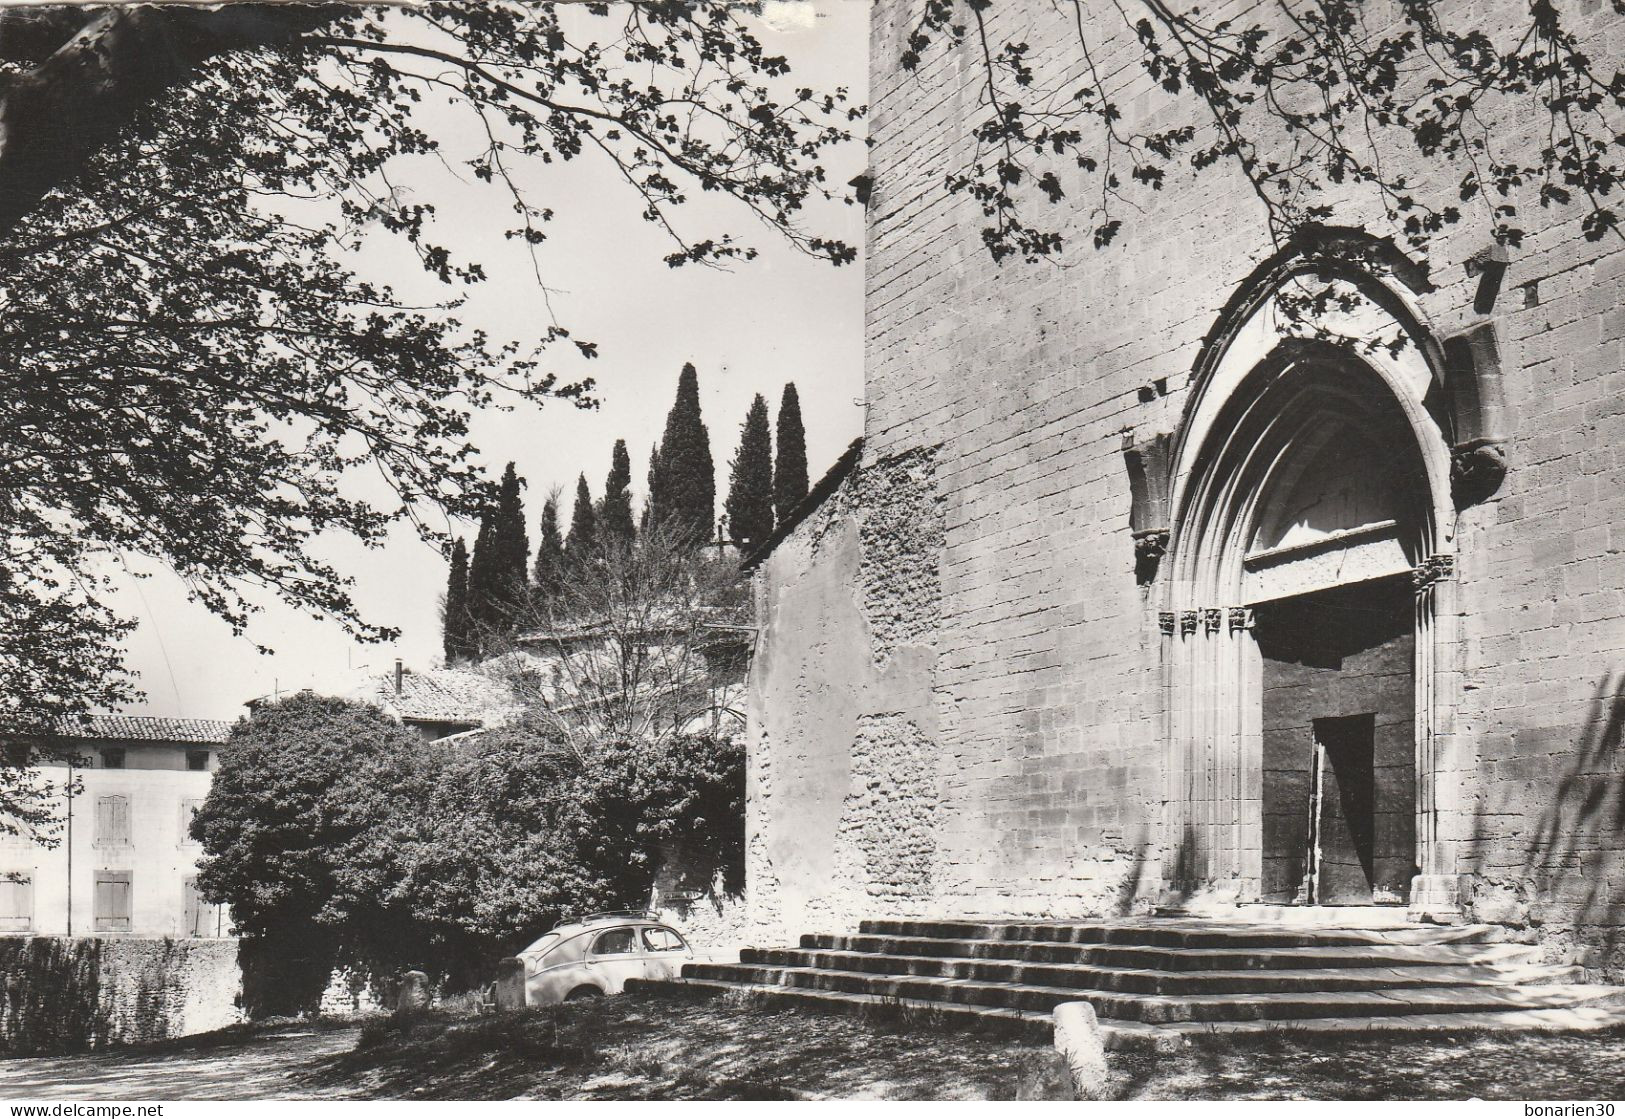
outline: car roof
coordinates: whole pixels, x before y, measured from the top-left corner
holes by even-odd
[[[666,928],[671,927],[653,916],[625,914],[607,914],[592,917],[556,926],[549,934],[570,935],[585,931],[624,926],[656,926]]]

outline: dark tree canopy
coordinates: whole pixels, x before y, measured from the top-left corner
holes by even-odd
[[[530,564],[529,543],[521,490],[524,482],[517,476],[514,463],[510,462],[506,467],[498,492],[493,541],[494,575],[503,621],[508,622],[522,610],[526,600]]]
[[[606,480],[601,509],[601,528],[606,540],[614,540],[626,543],[631,541],[635,532],[632,509],[630,457],[624,439],[616,439],[612,454],[612,464]]]
[[[551,599],[559,593],[566,571],[566,557],[564,541],[559,527],[558,514],[558,498],[556,492],[544,502],[539,529],[540,538],[533,573],[534,590],[537,597],[543,600]]]
[[[589,562],[598,544],[599,528],[596,512],[587,481],[584,474],[579,475],[570,527],[565,542],[566,559],[573,569]]]
[[[767,540],[774,528],[774,470],[768,404],[758,393],[754,398],[742,426],[740,444],[731,464],[730,491],[725,505],[730,536],[743,551],[755,548]]]
[[[453,547],[446,594],[443,609],[443,647],[446,664],[452,664],[466,660],[474,655],[473,637],[468,610],[469,604],[469,556],[463,537],[458,537]]]
[[[198,884],[208,898],[229,903],[248,955],[277,965],[281,979],[249,1008],[252,1013],[310,1011],[335,963],[386,976],[417,967],[460,991],[490,979],[492,966],[562,920],[596,910],[646,904],[663,852],[678,848],[707,884],[718,872],[735,892],[742,884],[744,771],[742,747],[699,737],[597,742],[588,755],[562,751],[547,733],[525,721],[453,746],[422,742],[372,707],[303,695],[260,707],[232,732],[208,797],[191,826],[205,853]]]
[[[481,514],[479,529],[469,563],[468,589],[466,614],[469,621],[469,639],[476,652],[483,651],[492,636],[502,629],[503,612],[497,562],[496,528],[497,516],[494,508],[489,508]]]
[[[229,904],[235,926],[246,936],[274,942],[286,957],[331,963],[356,936],[348,930],[365,929],[368,937],[391,943],[414,928],[390,890],[390,874],[379,867],[379,835],[411,823],[398,817],[397,804],[425,797],[420,743],[399,724],[370,706],[305,693],[259,707],[232,731],[204,804],[191,821],[191,834],[202,843],[206,857],[199,870],[199,889],[213,900]],[[320,962],[304,980],[319,989],[327,974]],[[417,956],[416,946],[401,946],[405,956]]]
[[[792,381],[784,386],[777,421],[777,455],[774,471],[774,502],[778,519],[783,521],[809,492],[809,483],[805,434],[796,386]]]
[[[569,196],[551,197],[547,167],[575,159],[599,161],[624,185],[628,221],[648,220],[669,237],[671,265],[748,259],[754,250],[734,230],[685,221],[683,204],[698,191],[730,198],[738,214],[818,258],[849,262],[853,250],[797,224],[809,201],[828,196],[821,164],[857,114],[843,94],[798,87],[728,5],[655,2],[628,5],[431,3],[420,6],[145,7],[0,11],[0,239],[6,292],[0,335],[0,667],[0,721],[41,730],[84,709],[117,707],[134,693],[117,649],[130,624],[109,607],[108,566],[125,554],[150,556],[179,572],[195,597],[241,632],[265,596],[345,623],[362,640],[395,636],[359,615],[344,575],[312,554],[311,540],[332,531],[380,546],[396,521],[410,522],[437,549],[450,541],[430,526],[481,514],[488,486],[469,438],[469,416],[500,398],[590,403],[590,380],[562,381],[537,368],[547,347],[590,358],[596,347],[555,320],[527,339],[493,339],[461,326],[454,310],[465,289],[486,279],[485,265],[436,238],[435,187],[420,175],[440,159],[495,192],[489,209],[541,275],[550,221],[572,213]],[[447,292],[437,306],[354,274],[351,250],[394,237]],[[360,498],[341,481],[359,467],[389,483],[385,497]],[[0,774],[0,811],[13,802]]]
[[[701,414],[697,373],[692,363],[686,363],[680,373],[675,402],[668,415],[659,453],[657,473],[651,464],[651,505],[654,517],[659,523],[697,543],[704,543],[712,538],[715,506],[715,469],[710,447],[708,431]]]

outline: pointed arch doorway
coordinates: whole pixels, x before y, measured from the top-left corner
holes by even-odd
[[[1171,536],[1161,579],[1165,739],[1165,903],[1387,904],[1439,909],[1439,886],[1451,873],[1439,840],[1434,780],[1453,760],[1440,756],[1451,706],[1450,541],[1453,531],[1448,444],[1427,404],[1436,380],[1422,344],[1399,358],[1303,337],[1284,337],[1261,298],[1194,387],[1174,456]]]

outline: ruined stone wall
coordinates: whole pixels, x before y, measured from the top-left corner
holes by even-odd
[[[14,1054],[71,1052],[207,1032],[242,1021],[238,941],[231,939],[0,937],[0,1053]]]
[[[1068,237],[1064,266],[992,262],[981,244],[978,205],[946,194],[944,173],[964,164],[978,122],[979,44],[929,51],[915,73],[898,64],[921,0],[883,0],[875,6],[871,46],[873,178],[867,263],[866,441],[861,472],[763,566],[758,591],[767,624],[752,681],[751,900],[764,926],[800,931],[882,912],[1094,913],[1147,904],[1163,858],[1162,690],[1155,599],[1136,583],[1122,443],[1176,430],[1200,343],[1239,284],[1275,249],[1256,198],[1231,166],[1172,173],[1163,192],[1137,191],[1117,244],[1091,250],[1091,199],[1082,180],[1063,177],[1066,199],[1041,213]],[[1491,242],[1486,223],[1471,216],[1433,241],[1417,310],[1439,336],[1487,321],[1496,328],[1506,377],[1509,475],[1493,498],[1462,511],[1455,538],[1461,703],[1454,728],[1472,761],[1440,794],[1472,809],[1468,833],[1443,836],[1458,871],[1472,877],[1473,915],[1516,922],[1557,944],[1584,943],[1618,963],[1625,903],[1625,545],[1625,320],[1620,239],[1585,240],[1578,207],[1543,210],[1522,198],[1525,229],[1493,307],[1475,310],[1479,281],[1464,265]],[[1091,27],[1131,132],[1200,123],[1193,103],[1168,98],[1139,70],[1133,33],[1104,5]],[[1067,14],[1040,0],[1002,0],[988,11],[991,36],[1027,41],[1040,86],[1079,62]],[[1604,4],[1565,7],[1602,73],[1620,65],[1617,19]],[[1392,237],[1397,227],[1373,197],[1350,191],[1325,200],[1335,223]],[[1418,160],[1407,169],[1425,196],[1452,203],[1459,173]],[[1485,122],[1508,148],[1540,143],[1543,122],[1528,115]],[[1461,7],[1473,23],[1507,27],[1526,11],[1510,0]],[[909,464],[918,489],[865,486]],[[894,565],[909,573],[896,594],[886,589]]]

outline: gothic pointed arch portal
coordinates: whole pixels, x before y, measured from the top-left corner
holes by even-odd
[[[1451,732],[1455,704],[1453,552],[1449,417],[1440,414],[1440,351],[1394,279],[1346,254],[1303,254],[1263,273],[1210,337],[1174,446],[1169,549],[1158,577],[1165,695],[1165,887],[1180,904],[1268,902],[1410,904],[1414,912],[1440,918],[1454,911],[1454,825],[1435,793],[1456,767]],[[1312,288],[1331,298],[1292,300],[1287,314],[1279,292]]]

